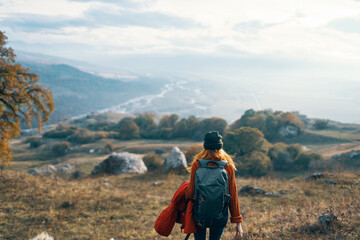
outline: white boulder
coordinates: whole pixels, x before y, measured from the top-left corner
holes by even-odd
[[[91,174],[96,175],[94,174],[105,173],[114,174],[119,175],[117,174],[134,173],[144,173],[148,170],[144,163],[142,159],[138,155],[129,153],[127,152],[118,153],[114,152],[106,159],[96,165],[92,171]]]
[[[183,169],[187,168],[187,163],[186,158],[184,154],[178,147],[174,147],[171,152],[165,159],[163,166],[166,170],[175,169]]]

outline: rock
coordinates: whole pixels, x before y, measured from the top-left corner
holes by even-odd
[[[48,165],[44,170],[43,168],[43,173],[46,174],[51,174],[56,172],[57,171],[56,167],[52,165]]]
[[[142,159],[137,155],[128,153],[128,152],[117,153],[113,152],[108,158],[97,164],[94,168],[91,173],[93,175],[101,173],[116,174],[116,175],[120,174],[131,173],[144,173],[148,170],[144,163]]]
[[[267,192],[263,189],[258,187],[255,187],[250,185],[246,185],[240,189],[239,193],[246,193],[254,195],[255,194],[264,194]]]
[[[337,182],[332,180],[326,179],[323,181],[329,184],[336,185],[337,183]]]
[[[283,194],[277,193],[264,193],[264,196],[271,197],[279,197]]]
[[[350,159],[351,158],[355,158],[354,157],[358,156],[358,153],[355,151],[351,151],[349,154]]]
[[[174,147],[171,152],[165,159],[163,166],[166,170],[175,169],[183,169],[187,168],[187,162],[184,154],[178,147]]]
[[[43,232],[39,234],[34,238],[31,238],[31,240],[53,240],[55,239],[46,232]]]
[[[316,172],[306,178],[305,180],[308,181],[312,180],[316,180],[324,177],[324,174],[322,173]]]
[[[329,225],[337,221],[337,216],[331,213],[328,213],[318,217],[318,222],[321,224],[325,225]]]
[[[84,176],[85,174],[82,172],[78,170],[76,170],[76,171],[72,173],[71,178],[72,179],[78,179]]]
[[[67,201],[66,201],[62,203],[60,207],[63,208],[72,208],[76,205],[73,203],[71,203]]]
[[[29,173],[29,174],[37,176],[40,175],[41,171],[40,171],[36,168],[32,169],[31,169],[26,172]]]
[[[66,173],[70,171],[72,167],[68,164],[67,164],[63,166],[58,168],[58,172],[62,173]]]
[[[152,185],[155,186],[159,186],[163,185],[163,182],[153,182]]]
[[[337,153],[331,156],[333,157],[331,158],[335,159],[339,158],[341,155]]]
[[[104,182],[103,185],[109,188],[112,186],[109,182]]]
[[[298,128],[292,125],[285,125],[287,126],[283,126],[279,128],[278,133],[281,137],[287,137],[296,136],[300,133],[299,132]]]
[[[41,170],[39,173],[41,175],[49,176],[55,174],[57,172],[57,168],[56,167],[52,165],[48,165],[48,166]]]
[[[96,151],[94,149],[90,149],[89,152],[90,153],[94,153]]]
[[[285,190],[281,190],[280,189],[279,194],[282,195],[286,194],[286,191]]]
[[[265,191],[264,196],[271,197],[279,197],[285,194],[287,192],[283,190],[279,191],[278,193],[274,193],[266,192]]]

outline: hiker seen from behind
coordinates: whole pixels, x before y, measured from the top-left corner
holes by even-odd
[[[241,224],[242,218],[240,211],[236,185],[235,182],[235,172],[236,168],[232,159],[223,149],[222,137],[219,132],[213,131],[206,134],[204,138],[203,149],[200,153],[195,156],[191,167],[188,169],[191,173],[189,185],[185,192],[185,198],[194,202],[193,212],[193,216],[196,226],[195,240],[206,240],[206,229],[209,229],[209,240],[220,240],[227,223],[229,209],[230,211],[230,221],[236,225],[236,230],[235,239],[239,239],[243,237],[243,232]]]

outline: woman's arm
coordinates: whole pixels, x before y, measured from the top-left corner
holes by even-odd
[[[185,200],[187,201],[193,198],[195,187],[195,175],[196,171],[200,166],[199,162],[197,161],[193,163],[192,166],[191,172],[189,185],[185,191]]]
[[[240,213],[239,203],[236,185],[235,180],[235,172],[233,168],[229,163],[225,168],[229,174],[229,192],[232,196],[230,200],[229,208],[231,216],[231,218],[230,218],[232,223],[238,223],[242,222],[242,217]]]

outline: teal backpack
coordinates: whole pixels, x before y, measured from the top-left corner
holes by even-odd
[[[207,228],[218,227],[225,227],[228,220],[228,209],[231,196],[228,191],[228,174],[224,167],[229,163],[226,161],[216,161],[212,160],[198,159],[200,165],[195,174],[195,181],[194,204],[193,213],[195,222],[198,226]],[[209,162],[217,164],[217,166],[208,166]]]

